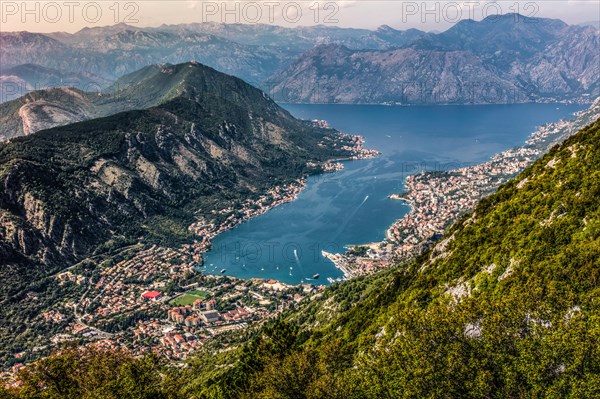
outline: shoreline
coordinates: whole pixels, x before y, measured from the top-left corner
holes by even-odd
[[[546,104],[569,105],[575,104],[586,105],[591,105],[595,102],[590,102],[588,97],[574,100],[564,100],[558,101],[554,100],[542,101],[532,101],[514,102],[494,103],[488,102],[474,103],[470,102],[464,103],[409,103],[385,102],[378,103],[345,102],[290,102],[276,101],[277,104],[286,105],[314,105],[318,106],[329,105],[342,105],[379,106],[406,107],[436,107],[441,106],[445,107],[456,106],[481,106],[508,105],[531,104]]]
[[[308,177],[312,174],[306,174],[286,185],[272,187],[257,200],[246,200],[240,209],[227,208],[224,210],[211,212],[215,214],[228,215],[227,219],[218,225],[205,219],[201,219],[191,225],[187,228],[202,239],[191,244],[185,249],[192,250],[195,254],[195,258],[204,267],[204,254],[211,250],[214,239],[219,235],[236,227],[241,224],[266,213],[276,207],[296,200],[301,192],[305,189]],[[354,145],[341,147],[350,154],[342,158],[334,158],[319,162],[308,162],[307,167],[316,169],[314,175],[339,172],[344,166],[340,162],[370,159],[377,157],[381,154],[378,150],[364,148],[365,140],[363,136],[337,132],[334,137],[341,141],[348,140]],[[329,128],[328,122],[323,120],[312,120],[312,125]],[[252,208],[257,203],[262,203],[266,200],[265,195],[272,196],[267,204],[257,209]],[[242,218],[232,218],[233,213],[245,213]],[[222,276],[222,274],[205,274],[211,276]]]
[[[327,258],[338,267],[350,268],[349,276],[371,273],[382,267],[409,259],[427,248],[443,235],[447,227],[462,215],[474,209],[481,198],[495,191],[504,183],[517,175],[536,160],[543,156],[553,145],[563,141],[594,120],[594,116],[600,114],[600,99],[589,108],[575,113],[568,119],[542,125],[532,132],[523,144],[494,155],[486,162],[472,166],[453,170],[441,171],[423,171],[415,175],[407,176],[405,180],[406,189],[402,192],[389,195],[389,199],[401,201],[411,208],[409,212],[386,229],[386,238],[380,242],[357,245],[349,245],[350,249],[343,253]],[[365,256],[356,256],[349,251],[359,247],[369,247]]]

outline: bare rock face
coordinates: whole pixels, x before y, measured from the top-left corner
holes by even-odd
[[[64,88],[53,88],[32,92],[18,99],[0,104],[0,141],[5,141],[12,138],[33,133],[37,131],[81,121],[98,116],[105,110],[95,108],[93,95],[71,88]]]
[[[382,52],[365,51],[356,53],[330,46],[317,48],[290,71],[282,74],[292,76],[274,86],[275,98],[280,101],[326,103],[381,103],[388,102],[411,103],[442,103],[515,102],[514,97],[522,96],[523,90],[510,81],[499,77],[487,69],[480,59],[469,52],[459,51],[446,52],[431,50],[404,49]]]
[[[525,66],[525,70],[529,71],[529,78],[537,87],[540,93],[546,93],[550,94],[558,92],[567,95],[574,93],[588,94],[592,100],[599,93],[600,79],[600,36],[597,30],[591,27],[578,27],[571,32],[558,40],[555,44],[548,46],[543,54],[539,54]]]

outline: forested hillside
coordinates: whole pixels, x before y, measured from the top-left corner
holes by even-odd
[[[15,397],[80,398],[368,398],[588,398],[600,396],[600,201],[600,120],[561,144],[477,206],[476,210],[455,223],[437,245],[414,261],[376,275],[356,279],[329,288],[318,299],[259,330],[244,344],[229,350],[199,354],[186,369],[162,370],[161,378],[156,378],[160,366],[151,358],[139,360],[112,359],[118,366],[109,373],[117,382],[104,388],[99,382],[107,375],[94,372],[89,363],[106,354],[76,355],[70,353],[44,361],[22,374],[24,385]]]
[[[226,369],[199,382],[192,390],[200,397],[295,398],[421,398],[425,397],[482,398],[532,397],[579,398],[597,397],[600,393],[600,215],[600,121],[567,140],[493,195],[481,201],[476,210],[455,223],[436,246],[416,261],[383,274],[334,286],[318,301],[283,321],[287,328],[279,328],[256,339],[241,352],[238,362],[230,370],[213,357],[196,367],[200,375]]]

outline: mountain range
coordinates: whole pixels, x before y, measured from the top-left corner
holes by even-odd
[[[164,25],[157,28],[139,28],[124,24],[105,27],[85,28],[73,34],[60,32],[45,34],[25,32],[0,32],[0,54],[2,75],[9,73],[6,69],[23,64],[34,63],[46,68],[51,68],[69,73],[84,73],[97,75],[101,78],[98,87],[104,87],[103,80],[113,80],[150,64],[159,63],[176,63],[194,60],[241,78],[253,84],[260,83],[303,52],[320,43],[339,43],[354,48],[389,48],[404,44],[424,33],[416,30],[398,31],[388,27],[383,27],[376,31],[320,26],[312,27],[286,28],[269,25],[256,25],[204,23],[180,25]]]
[[[411,29],[402,32],[385,25],[373,30],[322,26],[287,28],[269,25],[203,23],[141,28],[123,24],[106,27],[85,28],[74,34],[60,32],[45,34],[25,32],[0,32],[1,73],[6,80],[7,69],[30,63],[62,72],[66,77],[76,74],[99,77],[96,87],[104,88],[120,77],[150,64],[183,62],[195,60],[226,73],[235,75],[264,90],[277,100],[287,102],[388,103],[507,103],[556,100],[589,102],[600,93],[599,77],[600,51],[599,31],[596,27],[570,25],[558,20],[525,17],[517,13],[485,18],[481,21],[463,20],[445,32],[437,34]]]
[[[500,17],[489,17],[481,21],[463,20],[445,32],[438,34],[425,34],[414,40],[410,45],[395,49],[381,50],[354,50],[338,44],[323,45],[313,48],[271,79],[272,96],[279,101],[317,103],[390,103],[413,104],[515,103],[540,101],[591,100],[600,93],[600,31],[591,27],[571,26],[557,20],[529,18],[516,14],[507,14]]]

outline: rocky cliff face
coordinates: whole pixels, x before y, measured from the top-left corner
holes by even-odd
[[[578,27],[568,34],[558,39],[554,44],[547,47],[543,53],[538,54],[523,67],[525,75],[534,84],[541,96],[563,95],[567,96],[573,93],[579,93],[593,101],[600,91],[600,36],[599,31],[591,27]]]
[[[338,45],[319,46],[307,52],[293,64],[269,80],[274,98],[286,102],[343,103],[392,103],[415,104],[515,103],[537,101],[564,100],[586,101],[600,95],[600,43],[598,31],[591,27],[569,26],[560,21],[530,18],[512,14],[479,22],[463,21],[444,33],[423,35],[404,48],[393,50],[353,51]]]
[[[0,141],[5,141],[12,138],[33,133],[40,130],[75,122],[81,121],[105,114],[108,109],[97,109],[94,103],[94,96],[76,89],[62,88],[51,88],[32,92],[15,100],[0,104]]]
[[[273,92],[274,98],[279,101],[292,102],[335,103],[379,103],[390,102],[423,104],[438,103],[472,103],[489,102],[508,103],[525,101],[529,98],[525,88],[515,82],[501,78],[487,68],[481,60],[470,52],[456,51],[418,50],[410,48],[391,51],[368,51],[354,52],[342,47],[330,45],[318,47],[308,53],[292,67],[276,77]]]

